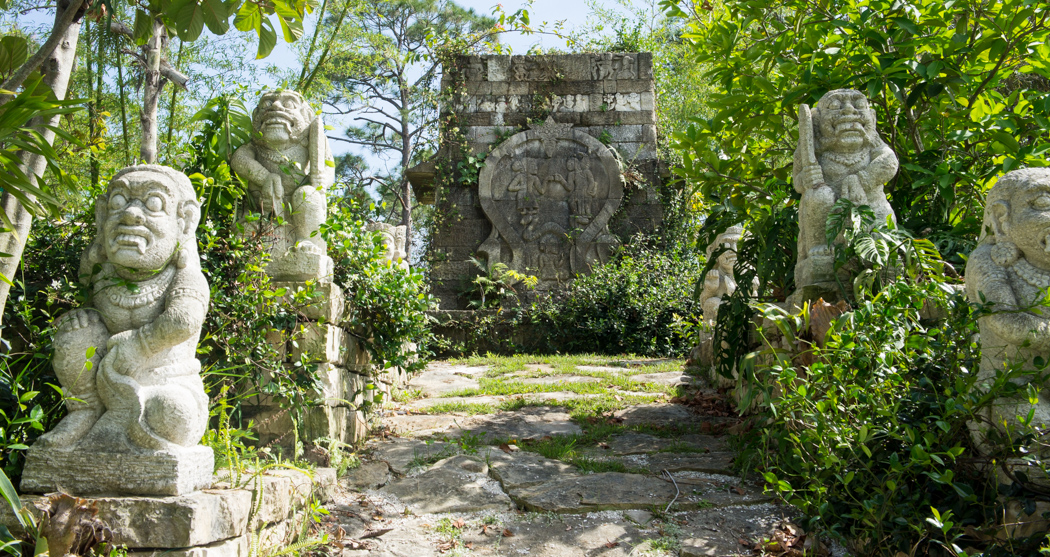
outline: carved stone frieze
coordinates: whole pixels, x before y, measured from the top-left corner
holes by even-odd
[[[607,53],[598,58],[594,61],[593,72],[593,79],[597,81],[627,79],[638,79],[638,68],[636,54],[617,54]]]
[[[572,124],[558,124],[549,119],[546,123],[512,136],[490,154],[480,176],[479,195],[483,210],[493,225],[493,233],[478,250],[492,262],[502,262],[513,269],[540,277],[539,288],[544,289],[591,271],[594,266],[605,262],[618,241],[609,231],[608,222],[623,200],[623,182],[613,153],[604,145],[589,135],[572,129]]]

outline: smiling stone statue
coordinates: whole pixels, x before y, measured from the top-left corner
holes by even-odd
[[[247,182],[251,201],[248,208],[263,215],[283,219],[284,224],[279,227],[269,247],[274,259],[267,267],[268,274],[279,280],[306,280],[328,277],[331,273],[331,261],[326,254],[327,246],[318,233],[327,213],[326,191],[334,181],[334,163],[322,121],[299,93],[288,90],[277,90],[264,93],[252,116],[255,136],[251,142],[239,148],[233,155],[231,166]]]
[[[202,383],[196,349],[209,301],[209,287],[201,270],[195,234],[201,210],[189,178],[174,169],[152,164],[126,168],[115,175],[96,205],[97,234],[81,261],[81,279],[91,290],[89,303],[58,318],[53,366],[64,391],[69,414],[29,450],[22,488],[33,492],[61,490],[78,493],[182,494],[211,484],[214,457],[210,448],[197,446],[208,425],[208,400]]]
[[[977,248],[970,254],[966,268],[966,287],[968,298],[975,303],[991,302],[992,314],[979,318],[982,359],[979,372],[982,379],[989,380],[1008,365],[1020,364],[1026,369],[1035,369],[1034,358],[1050,359],[1050,308],[1040,305],[1050,287],[1050,169],[1033,168],[1013,171],[1003,176],[987,194],[983,235]],[[1022,389],[1018,399],[1000,399],[985,418],[1002,428],[1004,422],[1016,424],[1018,415],[1025,416],[1033,408]],[[1033,425],[1044,427],[1050,423],[1050,400],[1047,385],[1038,385],[1039,401],[1034,407]],[[979,443],[986,436],[987,424],[974,424],[973,429]]]

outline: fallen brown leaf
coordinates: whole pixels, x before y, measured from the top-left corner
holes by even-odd
[[[620,544],[617,542],[613,542],[611,541],[604,544],[604,547],[609,548],[614,548],[618,546]]]
[[[746,494],[745,493],[739,486],[733,486],[732,488],[737,494],[742,496]]]
[[[455,528],[460,529],[461,529],[465,526],[465,522],[461,519],[456,519],[458,520],[453,521],[451,525]]]
[[[463,545],[468,549],[473,549],[473,543],[471,542],[467,542]]]
[[[389,532],[393,531],[393,528],[375,530],[367,532],[361,536],[361,539],[377,538]]]
[[[499,445],[499,449],[508,454],[512,452],[512,451],[509,444],[505,443]]]
[[[483,524],[481,528],[481,531],[482,535],[488,535],[488,525]]]
[[[508,529],[504,529],[502,533],[503,538],[504,537],[512,537],[515,535]]]

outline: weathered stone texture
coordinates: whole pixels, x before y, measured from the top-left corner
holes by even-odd
[[[480,187],[447,186],[436,195],[438,211],[444,218],[434,231],[430,257],[433,262],[432,291],[443,309],[458,310],[468,307],[460,294],[477,269],[468,258],[494,256],[512,268],[541,277],[541,289],[557,286],[606,259],[610,248],[637,233],[654,233],[663,221],[663,210],[655,191],[663,182],[655,169],[658,155],[652,56],[646,52],[540,56],[473,56],[460,59],[466,95],[453,109],[473,155],[487,155],[488,179],[483,169]],[[579,175],[568,159],[590,159],[590,171],[601,184],[612,178],[598,172],[605,151],[643,170],[647,185],[622,196],[623,201],[611,203],[606,215],[596,205],[601,200],[569,186],[548,196],[546,184],[560,179],[568,184]],[[539,151],[537,129],[545,120],[564,131],[550,154]],[[578,227],[585,244],[577,254],[565,240]],[[576,227],[576,210],[592,210],[594,223]],[[583,150],[575,135],[585,135],[595,139]],[[515,175],[534,180],[531,187],[515,183]],[[578,202],[586,200],[596,207],[581,208]],[[504,149],[494,159],[489,152]],[[513,148],[511,136],[521,137]],[[530,225],[536,234],[524,232]],[[516,160],[525,166],[513,168]],[[447,75],[442,86],[450,86]]]

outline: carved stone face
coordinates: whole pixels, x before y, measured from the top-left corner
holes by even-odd
[[[269,92],[263,95],[253,113],[253,125],[256,131],[262,135],[263,140],[267,145],[277,148],[281,148],[287,145],[298,142],[303,138],[312,120],[312,111],[301,95],[293,91],[287,90],[279,90]]]
[[[737,261],[737,254],[736,250],[738,242],[741,239],[739,234],[728,233],[720,235],[718,245],[727,248],[718,258],[718,268],[725,273],[732,274],[735,265]]]
[[[179,190],[171,178],[160,173],[147,170],[141,170],[120,176],[111,182],[108,189],[106,215],[102,227],[104,238],[103,245],[108,261],[123,267],[141,271],[162,269],[170,261],[178,246],[184,227],[178,215],[180,199]]]
[[[1014,185],[1008,204],[1000,204],[996,217],[999,222],[999,229],[996,234],[998,239],[1012,241],[1030,263],[1045,270],[1050,270],[1050,172],[1025,172],[1020,183]],[[1007,180],[1014,177],[1009,175],[1002,180]]]
[[[836,90],[825,94],[817,104],[819,115],[819,129],[823,147],[830,150],[857,151],[863,147],[868,136],[873,132],[875,124],[868,101],[860,92],[852,90]]]

